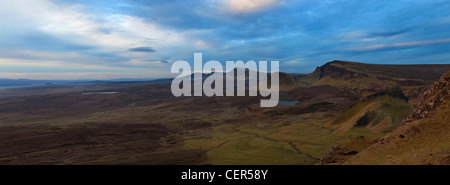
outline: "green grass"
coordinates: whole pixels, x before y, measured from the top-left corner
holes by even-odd
[[[240,139],[233,140],[219,147],[213,149],[208,152],[208,159],[210,163],[217,164],[245,164],[249,165],[258,164],[277,165],[288,164],[314,164],[316,161],[303,154],[298,154],[288,143],[280,142],[273,141],[262,138],[256,137],[249,137]]]
[[[216,164],[312,164],[316,164],[322,156],[329,152],[330,148],[348,140],[352,139],[348,137],[339,137],[332,134],[333,129],[323,125],[334,118],[328,115],[316,114],[305,114],[294,118],[277,118],[270,127],[257,127],[258,120],[254,120],[245,124],[233,125],[235,124],[225,124],[214,126],[209,137],[196,138],[190,139],[184,142],[184,149],[207,149],[207,163]]]
[[[447,103],[439,107],[426,117],[421,119],[410,122],[399,127],[395,130],[385,136],[387,143],[374,145],[368,150],[362,151],[357,158],[350,159],[346,164],[393,164],[395,165],[400,164],[404,165],[411,164],[417,165],[438,164],[448,164],[448,156],[450,152],[450,135],[448,131],[450,128],[450,121],[449,117],[450,113],[450,104]],[[398,137],[403,134],[404,138]]]
[[[379,131],[381,132],[389,131],[398,126],[402,120],[412,112],[413,107],[403,100],[386,95],[375,98],[376,99],[371,100],[361,101],[354,104],[349,107],[339,114],[333,122],[334,127],[336,128],[345,126],[346,129],[339,130],[340,135],[343,135],[351,129],[358,129],[355,125],[358,120],[362,117],[365,116],[367,120],[367,124],[358,127],[366,128],[370,128],[376,126],[383,120],[386,118],[390,118],[392,121],[392,125],[383,125],[379,126],[384,128]],[[357,133],[361,131],[356,131]]]

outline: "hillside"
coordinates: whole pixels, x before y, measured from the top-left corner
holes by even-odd
[[[400,88],[392,88],[371,95],[361,99],[348,107],[338,115],[335,120],[331,123],[331,127],[336,128],[336,130],[332,133],[338,135],[343,135],[352,130],[354,131],[363,129],[367,129],[376,134],[390,131],[398,126],[402,120],[408,116],[412,110],[412,106],[408,104],[407,99],[403,94]]]
[[[450,70],[450,64],[418,65],[389,65],[367,64],[335,60],[317,68],[314,72],[301,80],[302,83],[309,86],[329,85],[336,86],[350,90],[360,94],[363,97],[379,91],[382,91],[387,88],[400,87],[409,100],[412,105],[416,105],[422,95],[421,92],[428,87],[435,81],[445,72]]]
[[[374,144],[363,150],[354,156],[348,159],[344,164],[417,164],[421,165],[426,164],[450,164],[450,101],[450,71],[443,75],[439,81],[435,82],[431,88],[426,91],[419,104],[408,118],[396,129],[379,140]]]
[[[318,75],[320,79],[327,76],[334,78],[338,77],[342,77],[346,79],[350,79],[355,78],[361,76],[384,77],[394,79],[413,79],[422,80],[427,82],[434,81],[450,68],[450,64],[439,64],[417,65],[393,65],[371,64],[366,64],[362,63],[336,60],[319,67],[310,75],[314,76]]]

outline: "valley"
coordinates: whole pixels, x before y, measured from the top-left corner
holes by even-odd
[[[1,89],[0,94],[0,164],[215,164],[267,164],[271,165],[286,164],[306,165],[319,164],[324,156],[330,156],[328,163],[343,163],[351,156],[364,156],[367,152],[359,153],[398,127],[413,111],[415,106],[420,104],[424,90],[432,86],[445,71],[450,71],[450,65],[378,65],[341,61],[333,61],[318,68],[308,76],[280,73],[280,99],[289,101],[275,107],[260,107],[260,97],[245,96],[239,97],[174,97],[170,90],[170,80],[143,82],[121,82],[87,85],[32,87],[13,89]],[[349,143],[357,149],[348,149],[349,155],[338,159],[338,155],[330,155],[330,150]],[[367,162],[361,157],[347,163],[376,163],[380,160]],[[446,114],[442,113],[443,120]]]

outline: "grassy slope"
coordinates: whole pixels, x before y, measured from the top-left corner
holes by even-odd
[[[448,115],[450,115],[450,104],[448,99],[447,103],[441,106],[427,117],[423,119],[414,121],[401,126],[392,132],[386,135],[382,140],[361,152],[344,164],[450,164],[450,120]]]
[[[329,121],[330,117],[325,115],[315,114],[307,114],[297,116],[281,117],[275,120],[273,124],[269,126],[261,126],[265,122],[257,119],[247,120],[247,123],[240,125],[222,125],[214,127],[210,138],[205,138],[186,140],[185,145],[186,149],[196,149],[201,148],[209,150],[207,162],[213,164],[316,164],[319,160],[330,148],[338,143],[350,140],[350,138],[344,137],[338,137],[331,134],[332,129],[323,126],[325,122]]]
[[[358,128],[366,128],[376,134],[385,132],[390,131],[394,128],[405,118],[410,114],[413,109],[413,107],[403,100],[386,95],[367,101],[361,101],[354,104],[346,109],[336,117],[336,118],[331,124],[332,127],[335,128],[334,134],[339,135],[343,135],[350,131],[354,130],[355,132]],[[367,121],[366,121],[365,125],[356,125],[357,123],[364,115]]]

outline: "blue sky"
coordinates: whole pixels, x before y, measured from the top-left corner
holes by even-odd
[[[224,63],[228,60],[275,60],[280,61],[280,70],[287,72],[310,73],[317,67],[335,59],[380,64],[450,64],[450,0],[444,0],[259,0],[198,0],[194,1],[178,0],[171,1],[161,0],[135,0],[131,1],[113,0],[104,1],[84,0],[17,0],[11,1],[1,0],[0,5],[0,78],[63,79],[157,78],[173,76],[170,72],[171,63],[180,60],[193,61],[193,52],[203,52],[203,61],[216,60]]]

